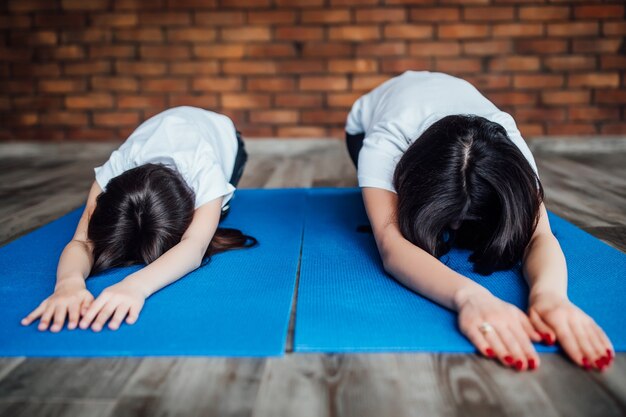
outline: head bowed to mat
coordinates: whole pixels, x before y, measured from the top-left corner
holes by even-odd
[[[384,272],[372,233],[363,233],[363,226],[368,224],[359,189],[316,189],[309,192],[305,217],[305,226],[300,273],[295,334],[295,350],[302,352],[363,352],[388,351],[474,352],[475,348],[457,329],[455,314],[405,288]],[[567,259],[569,275],[569,295],[572,301],[598,322],[610,337],[616,350],[626,350],[626,327],[623,322],[626,293],[626,255],[614,249],[550,212],[550,220],[553,232],[559,241]],[[472,264],[468,261],[469,251],[455,249],[440,259],[448,266],[488,288],[494,295],[523,309],[527,306],[528,288],[519,268],[482,277],[472,271]],[[538,345],[538,351],[553,351],[557,348]]]
[[[281,355],[284,349],[300,251],[305,190],[238,190],[231,212],[221,226],[238,228],[257,238],[260,244],[254,248],[215,255],[209,263],[148,298],[137,323],[131,326],[125,324],[115,332],[105,327],[99,334],[89,330],[63,330],[59,333],[39,332],[35,324],[27,327],[20,326],[20,319],[51,294],[54,288],[59,255],[72,236],[81,213],[81,208],[7,245],[0,249],[0,356],[22,355],[27,356],[194,355],[253,356]],[[107,271],[87,280],[88,289],[96,296],[106,287],[122,279],[139,267],[135,266]]]

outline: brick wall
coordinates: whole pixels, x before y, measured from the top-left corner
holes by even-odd
[[[185,104],[213,109],[230,115],[246,136],[342,136],[342,127],[349,107],[358,96],[405,69],[443,71],[469,79],[502,109],[512,112],[525,136],[552,135],[626,134],[626,32],[624,1],[510,0],[56,0],[4,0],[0,6],[0,139],[108,139],[125,137],[140,121],[165,108]]]

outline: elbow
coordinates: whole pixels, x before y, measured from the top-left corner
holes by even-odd
[[[393,274],[393,267],[394,261],[393,256],[393,252],[391,248],[391,240],[383,236],[378,245],[378,249],[381,259],[384,271],[389,274]]]

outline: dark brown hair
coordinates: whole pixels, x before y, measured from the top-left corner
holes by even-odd
[[[394,176],[394,184],[398,197],[397,216],[400,230],[406,239],[436,257],[446,254],[454,244],[473,250],[470,260],[474,263],[474,271],[487,275],[496,270],[508,269],[520,261],[537,225],[539,209],[543,199],[543,189],[532,167],[501,125],[481,117],[470,115],[454,115],[445,117],[433,124],[410,146],[398,163]]]
[[[88,230],[88,238],[93,244],[94,261],[91,273],[96,273],[112,267],[151,263],[178,243],[193,219],[195,195],[178,172],[165,166],[157,164],[146,164],[125,172],[109,181],[105,190],[98,196],[96,206],[89,221]],[[254,246],[258,241],[236,229],[218,228],[205,254],[205,259],[209,259],[211,255],[229,250]]]

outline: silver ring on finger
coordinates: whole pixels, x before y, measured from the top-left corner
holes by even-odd
[[[494,332],[495,330],[493,326],[490,323],[486,322],[482,322],[478,327],[480,331],[483,335],[486,335],[488,333]]]

